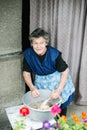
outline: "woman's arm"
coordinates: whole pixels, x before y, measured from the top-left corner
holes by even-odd
[[[64,86],[65,85],[68,78],[68,69],[65,70],[65,71],[61,73],[61,77],[59,85],[57,89],[57,90],[59,93],[60,94],[61,93]]]
[[[25,81],[27,85],[30,89],[32,91],[33,91],[35,87],[34,86],[32,82],[31,73],[29,72],[23,71],[23,76]]]
[[[33,97],[38,97],[39,95],[39,93],[35,86],[34,86],[32,82],[31,73],[29,72],[23,71],[23,76],[25,81],[27,85],[30,89],[31,93]]]
[[[52,92],[51,97],[51,98],[55,99],[58,98],[58,97],[61,93],[63,89],[63,88],[66,83],[68,76],[68,67],[65,71],[61,72],[61,75],[60,82],[57,89]]]

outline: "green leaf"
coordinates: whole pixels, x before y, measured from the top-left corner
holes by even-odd
[[[24,121],[25,120],[17,121],[16,119],[15,124],[15,128],[12,130],[20,130],[25,129],[26,125]]]

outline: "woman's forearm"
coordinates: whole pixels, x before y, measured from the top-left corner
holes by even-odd
[[[68,69],[66,69],[63,73],[62,71],[60,82],[58,86],[58,89],[56,90],[60,91],[61,94],[63,88],[67,81],[68,77]]]
[[[34,89],[35,89],[33,83],[32,82],[31,73],[25,71],[24,70],[23,75],[25,82],[32,92]]]

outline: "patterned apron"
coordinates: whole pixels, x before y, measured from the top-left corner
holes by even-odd
[[[60,81],[61,75],[62,74],[57,71],[53,73],[48,75],[42,76],[36,74],[35,77],[34,83],[37,89],[47,89],[51,90],[51,91],[56,89],[56,87],[57,89]],[[68,79],[66,83],[63,88],[62,92],[60,96],[62,97],[62,103],[66,103],[64,102],[68,101],[68,99],[70,96],[71,95],[74,93],[75,89],[75,88],[72,81],[70,74],[70,72],[68,78]]]

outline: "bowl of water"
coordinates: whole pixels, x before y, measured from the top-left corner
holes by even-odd
[[[50,110],[51,106],[57,103],[57,104],[61,102],[61,99],[59,98],[55,100],[50,100],[52,101],[48,104],[50,104],[48,108],[44,109],[40,109],[40,107],[41,103],[50,97],[51,91],[49,90],[44,89],[40,89],[38,90],[40,94],[41,95],[37,98],[32,97],[31,92],[31,91],[28,92],[23,95],[22,100],[23,104],[29,108],[30,110],[29,118],[32,120],[36,121],[40,121],[41,122],[45,120],[50,120],[54,118],[54,117],[50,112]]]

